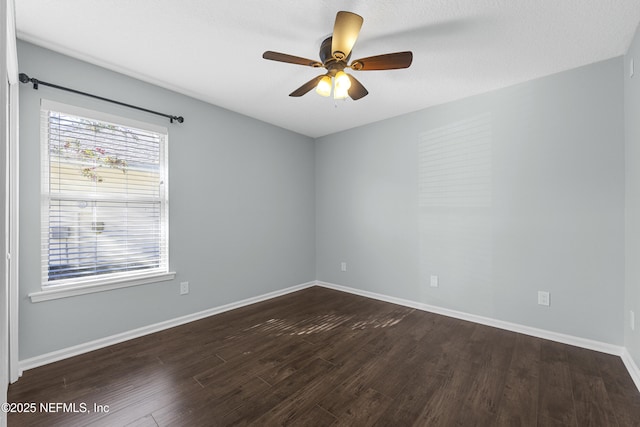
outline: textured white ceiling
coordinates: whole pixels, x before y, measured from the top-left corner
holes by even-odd
[[[249,116],[313,137],[317,137],[528,80],[624,54],[640,20],[640,0],[399,0],[395,1],[295,0],[134,0],[15,0],[18,38],[148,81]],[[340,9],[355,12],[365,19],[351,59],[411,49],[414,54],[413,65],[407,70],[352,72],[369,91],[369,95],[358,101],[323,98],[311,92],[301,98],[290,98],[289,93],[319,73],[318,69],[264,60],[261,56],[264,51],[271,50],[317,60],[320,42],[332,32],[335,16]]]

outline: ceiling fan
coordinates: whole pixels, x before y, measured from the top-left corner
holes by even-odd
[[[355,71],[386,70],[407,68],[412,64],[413,55],[411,51],[398,52],[368,57],[355,60],[349,63],[353,47],[358,37],[364,19],[357,14],[345,11],[337,12],[333,34],[322,42],[319,53],[321,62],[277,52],[267,51],[262,55],[264,59],[319,68],[325,68],[328,72],[314,78],[292,92],[289,96],[299,97],[307,93],[315,87],[317,93],[323,96],[329,96],[333,88],[334,99],[343,99],[348,96],[355,100],[361,99],[368,94],[367,89],[353,76],[344,72],[347,68]]]

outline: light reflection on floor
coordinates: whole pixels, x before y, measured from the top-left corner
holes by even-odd
[[[392,313],[377,315],[371,315],[364,319],[358,318],[353,315],[325,314],[312,317],[297,321],[293,321],[286,319],[277,319],[273,318],[249,327],[245,331],[253,330],[257,332],[275,333],[277,335],[306,335],[329,331],[341,326],[354,330],[362,330],[372,328],[385,328],[393,326],[401,322],[410,311],[402,313]]]

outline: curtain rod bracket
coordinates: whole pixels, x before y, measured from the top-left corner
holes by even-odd
[[[174,120],[180,123],[184,123],[184,118],[181,116],[177,116],[166,114],[140,107],[118,101],[113,100],[99,96],[80,91],[46,82],[33,78],[30,78],[26,73],[19,73],[19,81],[22,83],[33,83],[33,89],[38,90],[39,84],[66,91],[86,96],[108,102],[134,109],[169,118],[170,123],[174,123]]]
[[[25,83],[32,83],[33,85],[33,89],[38,90],[38,80],[34,78],[29,78],[29,76],[24,73],[20,73],[19,76],[19,78],[20,82]]]

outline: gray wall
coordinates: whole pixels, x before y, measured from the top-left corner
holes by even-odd
[[[312,139],[23,42],[18,43],[20,71],[42,80],[185,117],[185,123],[171,125],[165,119],[42,86],[37,91],[26,85],[21,86],[20,101],[21,162],[20,166],[20,360],[213,307],[314,280],[315,276],[315,246],[314,151]],[[169,127],[170,268],[178,274],[172,281],[31,304],[26,294],[40,289],[40,172],[39,103],[41,97],[164,125]],[[190,281],[190,295],[180,296],[178,290],[180,281]]]
[[[625,346],[633,358],[637,366],[640,366],[640,73],[640,32],[637,31],[630,48],[625,58],[624,79],[626,162],[626,279],[624,312],[625,316],[624,328],[625,336]],[[635,312],[635,331],[631,330],[629,319],[630,309]],[[635,59],[635,69],[634,76],[630,78],[630,63],[632,58]]]
[[[316,142],[316,272],[318,280],[622,346],[623,342],[624,260],[624,130],[622,58],[616,58],[519,85],[320,138]],[[551,307],[537,305],[537,290],[551,292]],[[429,287],[429,275],[439,275],[439,288]],[[443,143],[442,139],[458,133],[463,136]],[[347,272],[340,272],[340,262],[347,262]]]

